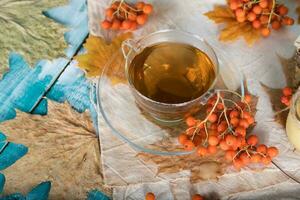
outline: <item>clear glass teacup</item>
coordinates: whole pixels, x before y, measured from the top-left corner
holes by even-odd
[[[219,65],[217,57],[211,46],[200,37],[189,33],[176,30],[164,30],[155,32],[136,40],[129,39],[123,42],[122,49],[125,60],[125,72],[129,85],[138,107],[145,113],[162,123],[175,123],[179,122],[187,116],[191,115],[200,110],[200,109],[214,93],[214,89],[216,84],[219,71]],[[136,88],[132,74],[132,62],[135,58],[137,56],[142,53],[146,48],[163,43],[169,43],[189,45],[205,53],[209,58],[212,64],[215,75],[209,86],[202,94],[184,102],[176,103],[168,103],[155,100],[145,95]]]

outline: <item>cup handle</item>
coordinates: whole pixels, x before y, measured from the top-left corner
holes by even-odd
[[[130,54],[132,50],[136,52],[139,50],[138,46],[136,41],[132,39],[128,39],[124,41],[121,46],[123,57],[124,55],[125,60],[128,60],[129,54]]]

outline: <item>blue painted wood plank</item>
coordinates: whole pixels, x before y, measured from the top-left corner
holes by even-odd
[[[64,35],[65,39],[69,45],[70,46],[66,49],[66,53],[67,57],[72,58],[75,54],[78,48],[80,47],[87,36],[89,32],[88,27],[88,21],[87,4],[86,0],[71,0],[69,4],[68,5],[50,9],[46,11],[43,12],[44,15],[54,20],[59,23],[63,24],[65,26],[70,28],[70,31],[66,32]]]
[[[26,197],[24,196],[20,193],[16,193],[0,198],[0,200],[26,200]]]
[[[106,195],[101,192],[97,190],[93,190],[89,192],[88,195],[87,200],[110,200],[110,198],[106,196]]]
[[[0,195],[2,193],[5,183],[6,180],[4,175],[0,173]]]
[[[0,82],[0,122],[6,120],[14,118],[16,114],[15,112],[15,108],[25,112],[29,112],[36,106],[36,102],[40,100],[44,95],[45,91],[49,89],[54,83],[55,79],[68,62],[68,60],[61,58],[55,60],[51,62],[44,60],[38,62],[34,68],[30,68],[26,62],[21,55],[15,53],[11,53],[9,59],[9,63],[10,71],[4,74],[3,78]]]
[[[84,41],[88,34],[88,21],[86,0],[71,0],[68,5],[50,9],[44,12],[46,16],[66,26],[70,29],[65,35],[65,39],[69,46],[66,52],[68,59],[60,58],[57,59],[52,62],[43,60],[37,63],[37,66],[31,70],[25,60],[20,56],[16,54],[11,54],[9,59],[10,71],[4,75],[4,79],[0,81],[0,122],[9,119],[13,119],[16,114],[14,108],[20,109],[21,111],[28,112],[32,112],[38,114],[44,114],[47,112],[46,107],[46,101],[42,99],[44,95],[52,86],[65,69],[68,63],[77,52]]]
[[[17,144],[10,142],[6,141],[6,136],[2,133],[0,131],[0,139],[1,137],[0,146],[0,170],[4,170],[5,169],[16,162],[16,161],[22,157],[28,152],[28,148],[25,146],[21,144]]]
[[[51,9],[44,12],[45,15],[70,28],[70,31],[65,34],[66,41],[68,42],[69,46],[66,52],[68,59],[63,58],[59,58],[51,62],[44,60],[38,62],[33,70],[31,69],[23,58],[19,55],[14,53],[9,56],[9,63],[10,71],[6,73],[0,83],[0,122],[6,120],[14,118],[16,114],[14,108],[20,109],[21,111],[28,112],[32,112],[38,114],[44,114],[47,112],[46,107],[46,101],[42,99],[46,93],[52,86],[65,69],[71,58],[75,55],[82,44],[85,38],[88,34],[88,30],[87,9],[86,0],[72,0],[69,5]]]
[[[31,69],[23,58],[17,54],[11,54],[9,59],[10,67],[10,71],[4,75],[3,79],[0,83],[0,122],[5,120],[15,118],[15,108],[25,112],[29,112],[33,110],[37,114],[47,114],[47,100],[42,97],[49,90],[47,97],[60,102],[67,101],[78,111],[82,112],[88,109],[92,110],[93,118],[96,119],[96,114],[91,105],[89,100],[90,86],[83,73],[76,66],[72,65],[67,68],[66,73],[61,74],[65,69],[68,63],[68,59],[59,58],[53,62],[45,61],[38,62],[34,69]],[[87,15],[86,2],[81,0],[72,1],[71,5],[61,8],[54,9],[44,13],[50,17],[60,13],[56,18],[73,29],[65,34],[65,39],[70,44],[65,54],[71,59],[76,53],[78,49],[82,44],[88,34]],[[26,146],[6,142],[6,138],[2,133],[0,136],[0,146],[5,147],[0,155],[0,169],[3,169],[13,164],[18,159],[26,154],[28,150]],[[42,183],[31,191],[26,197],[19,193],[13,194],[0,199],[10,200],[8,199],[23,200],[47,200],[51,185],[50,182]],[[89,199],[108,199],[100,191],[90,193],[94,195],[89,195]],[[0,194],[4,186],[5,180],[4,175],[0,174]],[[70,14],[62,17],[58,16],[66,12]]]
[[[1,198],[0,199],[1,200],[47,200],[48,198],[51,187],[51,184],[48,180],[47,182],[43,182],[38,185],[35,187],[25,196],[24,195],[20,193],[16,193],[5,196]]]
[[[48,106],[47,100],[46,98],[42,98],[41,100],[35,108],[33,109],[32,114],[45,115],[47,114],[48,110],[47,106]]]
[[[28,151],[28,148],[25,146],[21,144],[16,144],[9,142],[3,151],[0,155],[0,170],[3,170],[13,164],[19,159],[25,155]]]
[[[61,103],[67,101],[74,108],[79,112],[83,112],[90,108],[90,92],[91,86],[90,82],[86,78],[84,72],[77,67],[76,61],[72,61],[67,67],[62,75],[58,78],[56,82],[46,95],[46,97],[50,99]]]
[[[64,36],[67,43],[68,43],[68,47],[66,50],[66,54],[70,61],[78,52],[89,33],[88,28],[88,20],[87,7],[86,0],[71,0],[68,5],[50,9],[43,12],[44,15],[54,20],[59,23],[63,24],[65,26],[70,28],[70,31],[66,32]],[[33,110],[31,110],[33,113],[44,114],[44,107],[42,104],[46,105],[46,102],[40,98],[36,103]],[[67,66],[65,66],[54,78],[55,82],[66,70]],[[77,110],[82,112],[87,108],[79,108]],[[47,95],[49,91],[47,89],[43,94]],[[75,104],[70,103],[73,107]],[[48,96],[53,96],[52,94]]]
[[[97,131],[97,114],[95,109],[91,103],[90,96],[91,90],[93,86],[90,82],[85,76],[84,72],[77,66],[77,61],[72,61],[65,70],[63,74],[61,75],[53,86],[45,96],[50,99],[61,103],[66,101],[77,111],[81,113],[87,110],[90,112],[94,125]]]
[[[61,102],[68,101],[77,111],[82,112],[89,109],[96,125],[96,113],[90,102],[89,95],[92,86],[84,76],[83,72],[73,63],[68,66],[68,63],[77,52],[81,46],[88,34],[88,22],[86,0],[72,0],[69,5],[51,9],[44,12],[45,15],[70,28],[70,30],[64,36],[69,46],[66,50],[66,55],[69,59],[59,58],[51,62],[44,60],[38,62],[34,69],[30,68],[24,59],[18,54],[11,54],[9,59],[10,63],[10,71],[4,75],[4,79],[0,81],[0,122],[5,120],[15,118],[15,108],[22,110],[20,111],[28,112],[32,111],[37,114],[47,114],[47,101],[44,97],[45,93],[48,98]],[[18,159],[27,153],[28,150],[26,146],[11,143],[7,143],[6,138],[3,134],[0,134],[0,146],[5,147],[0,155],[0,169],[3,169],[14,163]],[[34,200],[39,199],[43,200],[48,198],[48,194],[51,186],[50,182],[41,184],[30,192],[27,197],[19,193],[13,194],[0,199],[30,199]],[[109,198],[99,191],[93,190],[88,195],[89,200],[107,199]],[[5,177],[0,173],[0,189],[4,187]],[[6,161],[1,163],[1,159]]]
[[[48,198],[51,187],[51,182],[47,181],[48,182],[43,182],[38,185],[29,192],[26,197],[26,200],[47,200]]]

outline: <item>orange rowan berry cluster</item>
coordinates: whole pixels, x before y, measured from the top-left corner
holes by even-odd
[[[154,194],[155,193],[149,192],[148,192],[145,197],[145,200],[155,200],[156,198]],[[204,200],[204,198],[199,194],[194,194],[191,199],[194,200]]]
[[[240,169],[245,166],[246,166],[251,163],[261,163],[265,165],[269,165],[271,162],[273,158],[277,156],[279,152],[277,148],[275,147],[267,147],[266,145],[262,144],[257,145],[259,143],[258,139],[256,135],[252,135],[247,138],[245,142],[237,151],[231,150],[227,150],[225,154],[225,158],[230,161],[233,161],[233,164],[235,168],[239,170]]]
[[[282,95],[284,96],[281,96],[281,101],[284,105],[289,106],[290,106],[291,99],[293,94],[293,92],[292,88],[288,87],[286,87],[282,89]]]
[[[123,1],[116,1],[110,5],[110,7],[106,9],[105,13],[106,17],[106,19],[105,20],[101,22],[101,26],[103,29],[120,30],[133,30],[137,29],[138,25],[143,25],[147,22],[148,18],[148,16],[152,13],[153,9],[153,7],[151,4],[147,4],[143,2],[138,2],[134,5],[131,5]]]
[[[235,13],[236,18],[238,22],[242,22],[249,21],[255,29],[260,29],[262,35],[265,37],[269,36],[271,32],[271,28],[274,30],[278,30],[284,25],[294,25],[294,20],[287,16],[288,12],[288,8],[282,4],[278,4],[275,0],[229,0],[229,6],[231,10]]]
[[[200,156],[207,156],[217,154],[218,149],[225,152],[225,159],[232,162],[236,169],[240,169],[245,166],[251,163],[262,163],[266,165],[270,164],[272,158],[278,154],[278,151],[276,147],[271,147],[267,148],[264,144],[265,151],[260,150],[262,145],[258,145],[258,137],[255,135],[246,136],[248,129],[255,124],[255,120],[251,112],[250,104],[252,100],[252,96],[248,94],[243,98],[237,93],[233,93],[240,98],[236,101],[224,97],[224,94],[219,93],[208,100],[206,107],[207,114],[208,114],[204,120],[197,119],[191,116],[185,119],[188,127],[186,131],[178,136],[179,143],[183,145],[186,150],[192,150],[197,148],[197,154]]]

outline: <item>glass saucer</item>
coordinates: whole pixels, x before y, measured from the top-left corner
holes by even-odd
[[[187,151],[177,142],[177,136],[187,128],[184,122],[173,124],[164,124],[155,120],[146,113],[139,109],[135,102],[134,96],[131,92],[130,87],[125,74],[125,60],[120,49],[111,59],[104,68],[101,76],[98,81],[97,92],[97,101],[99,111],[107,125],[111,129],[113,134],[128,144],[137,151],[160,155],[185,155],[193,153],[195,151]],[[227,89],[236,91],[240,91],[243,96],[244,90],[243,77],[239,69],[229,62],[220,52],[216,51],[219,62],[220,71],[217,84],[216,85],[216,89]]]

